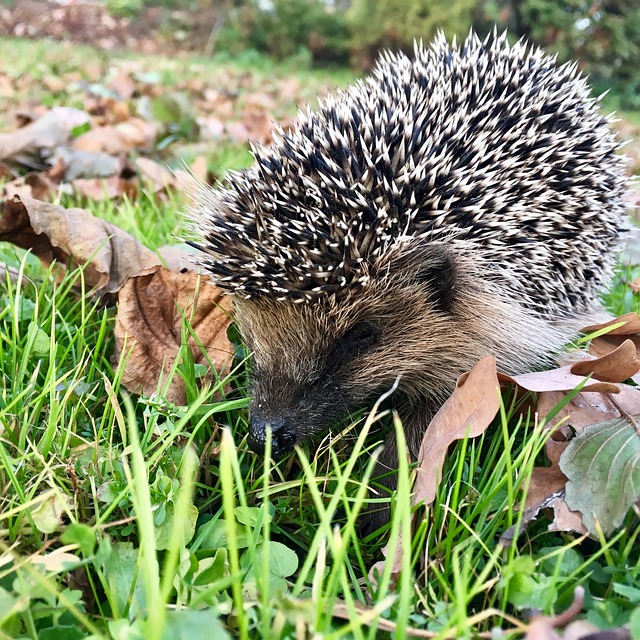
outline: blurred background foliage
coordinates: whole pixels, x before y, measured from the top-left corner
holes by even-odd
[[[410,50],[416,37],[428,42],[438,30],[443,30],[447,37],[464,36],[472,26],[482,36],[497,26],[500,31],[506,27],[512,40],[524,37],[558,55],[561,61],[577,60],[598,93],[610,88],[614,95],[614,108],[640,110],[640,0],[90,0],[46,0],[59,5],[79,4],[104,5],[112,15],[138,22],[142,29],[171,39],[185,49],[209,55],[245,56],[266,55],[278,60],[293,59],[302,66],[350,66],[360,71],[371,68],[380,49]],[[38,0],[0,0],[0,6],[19,6]]]
[[[523,36],[557,54],[561,60],[578,60],[597,91],[611,88],[619,99],[621,108],[639,109],[640,102],[640,0],[254,0],[227,0],[192,2],[164,0],[173,7],[196,11],[213,7],[217,15],[213,38],[208,49],[236,54],[250,48],[280,59],[298,55],[316,65],[351,65],[365,70],[374,63],[377,53],[384,48],[410,50],[416,37],[427,41],[440,29],[449,37],[463,35],[473,26],[481,34],[486,34],[497,24],[499,29],[508,28],[510,36],[515,40]],[[128,2],[141,3],[145,0],[110,0],[121,4]]]

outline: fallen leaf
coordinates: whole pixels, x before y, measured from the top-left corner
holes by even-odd
[[[167,245],[159,248],[157,252],[161,259],[163,266],[166,266],[170,271],[181,272],[185,270],[199,272],[193,254],[193,249],[184,243],[183,245]]]
[[[211,117],[205,118],[199,120],[201,138],[204,140],[218,140],[223,137],[225,129],[224,122],[217,118]]]
[[[554,629],[553,620],[550,618],[541,616],[537,616],[532,621],[529,626],[525,639],[526,640],[561,640],[560,636]]]
[[[106,122],[115,124],[128,121],[131,116],[128,103],[120,101],[114,100],[111,98],[106,98],[104,102],[104,107]]]
[[[250,107],[245,114],[242,123],[246,130],[248,139],[259,144],[266,145],[270,143],[272,139],[272,132],[274,124],[274,119],[269,113],[259,108]]]
[[[533,470],[525,504],[526,509],[531,508],[547,499],[551,494],[559,492],[564,489],[567,479],[560,469],[556,464],[549,467],[535,467]]]
[[[67,107],[54,107],[43,116],[31,123],[10,133],[0,134],[0,160],[9,159],[15,159],[22,154],[34,154],[45,150],[52,150],[66,142],[74,128],[89,121],[89,115],[84,112]]]
[[[126,121],[116,124],[114,128],[129,149],[143,149],[149,147],[158,135],[158,125],[152,122],[148,122],[139,118],[131,118]]]
[[[554,515],[547,531],[571,531],[581,534],[587,533],[582,521],[581,514],[570,510],[566,502],[564,493],[567,479],[557,464],[547,467],[534,467],[525,507],[532,510],[543,508],[551,509]]]
[[[44,173],[31,172],[17,179],[5,183],[3,187],[3,195],[7,198],[12,198],[14,196],[34,198],[40,200],[47,200],[55,191],[56,187],[48,178]]]
[[[570,442],[560,459],[559,466],[568,479],[566,490],[567,505],[573,510],[582,512],[584,524],[590,533],[597,534],[599,525],[606,535],[619,527],[631,506],[640,499],[640,433],[637,426],[624,419],[618,419],[589,426]]]
[[[203,155],[201,155],[196,157],[192,163],[190,168],[193,175],[198,180],[202,182],[206,182],[208,175],[208,165],[206,157]]]
[[[448,448],[455,441],[467,437],[476,437],[484,432],[498,412],[500,404],[499,384],[496,369],[495,357],[487,356],[478,362],[471,371],[460,376],[453,393],[436,414],[427,428],[419,451],[417,473],[413,499],[415,504],[422,503],[429,506],[434,500]]]
[[[39,497],[41,501],[38,505],[30,509],[30,516],[36,527],[39,531],[46,534],[50,534],[56,531],[62,523],[63,519],[71,509],[72,506],[70,498],[61,492],[51,490]]]
[[[633,313],[627,313],[627,314],[603,323],[591,325],[581,329],[581,333],[588,334],[593,333],[620,324],[622,325],[615,328],[605,334],[609,336],[618,335],[627,335],[640,333],[640,315]]]
[[[81,178],[104,178],[118,174],[121,168],[121,163],[119,159],[105,153],[100,153],[90,152],[62,147],[58,147],[53,158],[53,164],[57,161],[62,162],[65,167],[65,180],[70,181]]]
[[[636,294],[640,293],[640,278],[637,278],[627,283],[627,286],[631,289],[634,294]]]
[[[239,122],[228,122],[226,125],[226,130],[232,141],[237,142],[246,142],[249,137],[249,133],[246,127],[243,123]]]
[[[78,557],[59,548],[49,553],[41,555],[32,555],[29,559],[32,563],[44,567],[47,571],[54,572],[60,572],[67,569],[70,566],[79,564],[81,561]]]
[[[524,640],[560,640],[561,637],[554,631],[569,625],[583,609],[585,593],[583,587],[576,587],[574,594],[574,599],[572,604],[563,612],[554,616],[533,615]]]
[[[617,385],[619,390],[615,397],[615,404],[604,394],[592,392],[581,392],[577,394],[555,415],[548,428],[555,429],[561,421],[564,425],[569,425],[577,433],[582,432],[587,426],[603,422],[621,416],[616,404],[626,413],[630,415],[640,415],[640,389],[629,385]],[[557,392],[553,393],[540,393],[536,412],[544,419],[562,400],[567,394]]]
[[[99,127],[95,127],[79,136],[73,141],[72,146],[73,149],[90,153],[105,153],[111,155],[117,155],[123,153],[133,147],[129,144],[117,127],[112,125],[106,125]]]
[[[116,74],[112,79],[110,83],[111,88],[114,90],[119,97],[126,100],[132,97],[136,90],[136,86],[134,81],[128,73],[122,70],[118,70]]]
[[[10,242],[24,249],[29,249],[47,265],[56,261],[63,270],[70,261],[73,266],[85,265],[84,274],[85,283],[98,295],[117,292],[127,278],[150,266],[160,263],[158,256],[120,228],[94,216],[80,208],[65,209],[60,206],[27,198],[14,197],[4,203],[0,211],[0,240]]]
[[[159,191],[168,188],[177,188],[177,182],[175,177],[167,168],[152,160],[144,157],[140,157],[135,160],[135,165],[141,175],[152,187],[153,191]]]
[[[584,360],[576,363],[571,366],[571,373],[582,376],[586,376],[590,375],[594,378],[606,382],[622,382],[630,378],[640,370],[640,361],[637,356],[636,346],[633,341],[629,339],[625,339],[621,345],[612,351],[598,358],[591,360]]]
[[[120,291],[115,331],[116,345],[116,359],[127,357],[122,383],[129,391],[150,395],[158,390],[161,377],[169,372],[181,350],[182,317],[189,319],[216,371],[222,376],[228,374],[234,349],[226,337],[227,328],[231,321],[231,300],[220,290],[206,282],[193,272],[175,273],[161,267],[156,267],[147,270],[127,281]],[[187,401],[184,382],[180,376],[174,376],[166,393],[167,399],[175,404],[183,404]],[[189,343],[195,363],[206,363],[205,358],[199,345],[190,337]]]
[[[74,191],[78,194],[90,199],[98,201],[115,199],[126,193],[129,197],[135,189],[134,185],[116,175],[105,178],[77,179],[71,182]]]
[[[593,339],[589,346],[589,353],[597,358],[603,357],[604,356],[619,348],[625,341],[629,340],[635,345],[636,350],[640,349],[640,336],[634,334],[622,335],[607,335],[599,336]]]
[[[509,382],[527,391],[537,392],[562,391],[571,391],[585,382],[585,377],[576,375],[571,372],[573,365],[567,365],[562,367],[550,370],[523,374],[514,376],[509,376],[505,374],[498,374],[498,380],[505,382]],[[619,393],[619,387],[613,383],[598,381],[587,381],[582,388],[583,391],[596,391],[604,393]]]

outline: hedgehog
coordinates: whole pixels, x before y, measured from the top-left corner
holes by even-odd
[[[270,430],[274,458],[290,452],[296,445],[326,433],[356,410],[364,408],[399,381],[391,401],[401,417],[410,456],[415,459],[429,420],[452,391],[458,376],[487,354],[494,354],[501,370],[513,375],[550,362],[600,309],[598,295],[611,277],[625,231],[625,163],[616,138],[576,64],[563,64],[522,40],[510,46],[505,34],[494,33],[482,40],[473,32],[459,45],[439,34],[431,45],[416,44],[413,55],[385,52],[369,77],[322,99],[317,109],[302,109],[292,130],[276,129],[271,146],[253,148],[254,164],[247,170],[229,173],[225,187],[205,188],[193,212],[201,267],[232,296],[239,329],[251,354],[249,446],[262,454]],[[388,436],[378,460],[378,476],[398,467],[395,434]],[[393,488],[393,474],[387,474],[386,486]]]

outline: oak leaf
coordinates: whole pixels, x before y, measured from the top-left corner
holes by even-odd
[[[138,273],[143,269],[160,263],[158,256],[120,228],[92,215],[88,211],[78,208],[65,209],[60,206],[32,199],[15,197],[6,201],[0,210],[0,240],[10,242],[22,248],[31,250],[42,262],[48,265],[55,261],[63,268],[68,264],[75,266],[85,265],[84,278],[89,288],[93,288],[95,294],[102,295],[117,292],[127,278]]]
[[[195,363],[206,363],[208,358],[221,378],[229,372],[234,349],[227,338],[227,328],[231,321],[231,301],[221,290],[206,282],[193,272],[176,273],[161,267],[153,267],[127,280],[120,292],[115,331],[117,359],[126,358],[122,382],[129,391],[150,395],[158,390],[162,379],[171,369],[180,354],[183,318],[188,319],[207,355],[191,336],[188,341]],[[168,400],[179,405],[186,403],[185,383],[180,376],[174,374],[165,393]]]
[[[460,376],[453,393],[433,418],[427,429],[419,451],[414,503],[431,504],[434,500],[448,448],[454,441],[469,437],[476,437],[485,431],[499,410],[500,402],[500,386],[497,375],[495,357],[487,356],[478,362],[472,370]]]

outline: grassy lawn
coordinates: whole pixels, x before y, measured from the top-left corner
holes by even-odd
[[[520,419],[508,397],[497,421],[481,438],[461,441],[450,453],[434,506],[424,513],[411,544],[405,544],[400,577],[393,576],[390,562],[375,577],[370,572],[388,541],[409,540],[411,468],[401,459],[393,519],[387,531],[363,539],[357,534],[356,517],[368,499],[366,481],[372,470],[380,428],[398,428],[389,412],[373,412],[315,450],[304,449],[277,464],[256,457],[246,446],[248,396],[242,351],[229,378],[212,383],[185,406],[170,405],[160,392],[150,397],[129,396],[120,386],[122,371],[113,365],[115,310],[84,294],[83,270],[71,270],[61,281],[31,255],[0,242],[0,262],[19,271],[18,278],[3,273],[0,294],[0,638],[88,639],[304,638],[521,637],[530,613],[556,614],[571,605],[576,587],[586,590],[582,616],[600,628],[627,624],[635,609],[635,626],[640,628],[640,523],[632,513],[617,533],[596,539],[547,530],[549,521],[541,517],[507,549],[499,544],[501,532],[519,524],[533,466],[541,461],[544,438],[532,420]],[[94,64],[96,81],[115,58],[88,48],[1,40],[0,72],[30,79],[32,104],[74,104],[63,87],[48,91],[54,77],[82,76]],[[294,75],[306,99],[330,84],[345,85],[350,74],[327,74],[250,59],[233,64],[189,59],[171,60],[130,56],[142,73],[154,73],[155,82],[168,85],[221,73],[249,73],[256,82]],[[144,193],[135,201],[84,202],[87,209],[127,230],[150,248],[177,242],[184,228],[180,198],[162,202]],[[622,269],[605,301],[614,314],[640,310],[640,303],[625,283],[640,271]],[[251,159],[243,145],[213,147],[207,157],[212,171],[242,167]],[[199,371],[186,358],[174,371],[196,389]],[[10,126],[0,113],[1,132]]]

